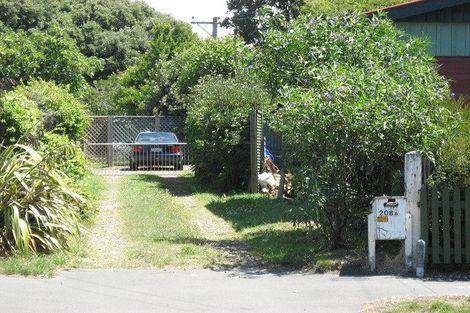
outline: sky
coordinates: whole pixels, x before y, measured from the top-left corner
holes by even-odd
[[[153,7],[158,11],[172,15],[176,19],[189,23],[190,23],[193,16],[195,21],[212,21],[212,17],[221,17],[221,19],[225,18],[227,14],[226,0],[142,0],[146,3]],[[202,30],[198,25],[193,25],[193,30],[204,38],[210,36],[206,33],[212,34],[212,25],[202,25],[206,31]],[[222,36],[230,33],[227,29],[219,27],[219,34]]]

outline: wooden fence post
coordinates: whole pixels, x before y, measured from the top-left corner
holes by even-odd
[[[250,115],[249,123],[250,131],[250,171],[249,192],[253,193],[257,193],[259,191],[258,176],[262,169],[264,160],[264,151],[263,128],[263,124],[262,113],[256,110],[253,110]]]
[[[160,131],[161,127],[161,121],[160,116],[155,116],[154,131],[156,132]]]
[[[113,165],[113,153],[114,151],[112,143],[113,143],[113,116],[108,116],[107,119],[107,141],[109,145],[108,146],[107,161],[108,167],[112,167]]]
[[[423,183],[422,170],[422,155],[417,152],[410,152],[405,154],[405,170],[404,174],[405,182],[405,194],[407,206],[407,213],[411,214],[411,254],[406,256],[406,263],[408,267],[416,268],[416,244],[420,238],[421,228],[421,214],[419,206],[420,196],[420,192]]]
[[[249,192],[254,193],[258,193],[258,172],[257,151],[257,147],[256,124],[257,113],[254,109],[250,114],[249,126],[250,128],[250,173]]]

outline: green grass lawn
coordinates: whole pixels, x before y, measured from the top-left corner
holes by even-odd
[[[138,244],[131,253],[132,257],[150,258],[153,263],[164,265],[183,265],[196,258],[201,265],[219,266],[244,264],[301,269],[307,268],[320,272],[336,269],[347,253],[346,251],[329,251],[317,232],[294,227],[287,217],[289,211],[302,210],[294,201],[272,199],[264,195],[239,193],[235,194],[222,194],[202,187],[191,174],[184,177],[172,178],[160,178],[148,176],[130,176],[122,186],[123,199],[127,204],[126,218],[130,237],[139,238]],[[225,223],[229,229],[222,233],[209,230],[201,231],[192,222],[195,218],[203,219],[213,223]],[[199,204],[188,209],[176,206],[174,197],[192,197]],[[228,258],[215,249],[216,246],[220,251],[232,250]],[[180,251],[184,246],[192,255],[186,255]],[[160,251],[164,248],[167,253],[159,256]],[[247,259],[251,259],[251,263],[247,264]]]
[[[382,303],[381,305],[375,305],[364,312],[400,313],[470,313],[470,298],[464,297],[448,296],[450,297],[421,297],[414,300],[391,301]]]
[[[314,231],[309,231],[305,228],[296,228],[288,219],[289,211],[301,210],[301,207],[291,200],[282,200],[272,199],[267,196],[259,194],[237,194],[226,196],[214,195],[211,200],[205,203],[206,208],[215,214],[230,222],[236,232],[235,239],[247,247],[262,265],[298,268],[307,268],[322,272],[337,268],[346,251],[331,252],[326,249],[318,233]]]
[[[116,266],[132,267],[185,268],[224,268],[236,266],[277,267],[292,269],[310,269],[321,272],[336,269],[346,254],[346,251],[327,251],[318,233],[295,227],[288,221],[287,214],[291,211],[302,210],[294,201],[272,199],[264,195],[239,193],[224,194],[205,188],[191,175],[173,178],[162,178],[152,175],[130,175],[122,178],[118,187],[119,215],[122,220],[123,247],[124,263]],[[60,268],[89,267],[90,250],[86,236],[74,242],[68,252],[58,252],[48,255],[35,255],[5,259],[0,259],[0,273],[40,276],[51,276]],[[82,187],[97,201],[105,188],[102,177],[90,176],[84,183]]]
[[[60,251],[46,255],[36,254],[3,258],[0,257],[0,274],[10,275],[39,276],[50,277],[54,275],[59,268],[77,268],[83,265],[83,260],[87,255],[87,242],[85,237],[81,237],[72,242],[68,251]],[[82,184],[82,188],[93,200],[96,204],[106,187],[102,177],[90,175],[83,180]]]
[[[121,215],[123,220],[124,231],[127,236],[126,240],[130,243],[127,249],[127,256],[129,266],[180,267],[205,267],[223,260],[221,253],[216,249],[211,247],[204,236],[195,225],[191,223],[191,212],[186,208],[177,204],[175,200],[162,186],[161,179],[151,175],[132,175],[124,178],[120,186],[119,196],[121,203]]]

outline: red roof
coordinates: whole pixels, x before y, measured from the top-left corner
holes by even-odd
[[[364,13],[367,14],[371,14],[376,13],[380,11],[389,11],[400,8],[408,6],[410,6],[424,2],[426,2],[426,0],[413,0],[415,1],[411,1],[399,4],[386,7],[373,10]]]
[[[395,20],[409,17],[427,13],[444,9],[461,5],[466,4],[470,4],[470,0],[416,0],[378,9],[367,12],[364,14],[374,14],[380,12],[388,12],[389,17]]]

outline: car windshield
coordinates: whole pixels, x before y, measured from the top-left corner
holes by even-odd
[[[137,139],[136,142],[141,143],[174,143],[178,142],[178,140],[175,134],[171,133],[143,133],[139,134]]]

